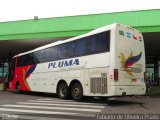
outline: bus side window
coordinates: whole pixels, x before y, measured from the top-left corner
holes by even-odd
[[[94,54],[96,49],[95,39],[94,36],[90,36],[85,38],[80,39],[75,42],[75,56],[81,56],[85,55]]]
[[[75,56],[81,56],[86,55],[95,54],[103,52],[109,52],[110,50],[110,31],[106,31],[108,32],[105,32],[97,34],[87,37],[80,39],[75,42]]]
[[[26,55],[20,56],[18,58],[18,62],[17,66],[20,67],[20,66],[24,66],[28,65],[33,64],[33,53],[31,53]]]
[[[41,50],[33,53],[34,55],[33,54],[33,59],[34,63],[43,63],[44,61],[44,50]]]
[[[85,40],[83,39],[79,39],[81,40],[77,40],[75,43],[75,56],[81,56],[86,54],[86,52],[85,49],[86,51],[85,46],[86,48],[85,44]]]
[[[97,47],[96,52],[109,52],[110,50],[110,31],[105,32],[101,33],[94,37],[96,37],[96,49]]]
[[[24,62],[24,56],[19,56],[18,59],[17,67],[19,67],[25,65]]]
[[[75,43],[72,42],[68,43],[61,45],[58,46],[58,58],[61,59],[66,59],[74,56],[74,44]]]
[[[55,46],[53,47],[51,47],[44,50],[44,62],[47,62],[57,60],[57,47]]]

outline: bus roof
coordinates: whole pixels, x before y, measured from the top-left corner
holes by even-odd
[[[92,35],[102,32],[109,30],[117,26],[117,25],[120,26],[126,26],[121,24],[115,23],[113,24],[102,27],[96,29],[89,32],[85,34],[81,35],[71,38],[64,40],[60,40],[56,42],[45,45],[34,49],[26,52],[22,53],[19,54],[14,56],[13,58],[17,56],[21,56],[31,53],[41,50],[43,50],[43,49],[58,45],[72,41],[82,38]],[[127,25],[126,27],[128,27]]]

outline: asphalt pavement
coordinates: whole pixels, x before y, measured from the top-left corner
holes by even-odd
[[[107,101],[106,99],[92,98],[87,97],[81,102],[77,102],[73,100],[63,100],[58,98],[57,95],[52,94],[36,93],[28,93],[18,94],[14,92],[10,91],[6,91],[4,92],[0,92],[0,118],[3,120],[36,120],[83,120],[104,119],[115,119],[113,115],[125,115],[126,118],[126,119],[131,117],[132,119],[132,116],[126,116],[127,115],[136,114],[140,115],[144,115],[148,114],[150,115],[154,114],[155,115],[159,115],[160,113],[160,97],[158,96],[152,96],[148,97],[144,96],[124,97],[109,98]],[[107,115],[112,115],[110,116]]]

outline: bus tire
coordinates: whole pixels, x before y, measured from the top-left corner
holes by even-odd
[[[76,83],[72,85],[71,89],[71,93],[72,99],[77,100],[75,101],[79,101],[82,100],[83,96],[83,89],[81,84],[80,83]]]
[[[58,87],[58,92],[57,90],[58,96],[62,99],[67,99],[69,95],[69,89],[66,83],[61,83]]]
[[[21,87],[19,82],[17,82],[16,85],[16,93],[20,94],[21,92]]]

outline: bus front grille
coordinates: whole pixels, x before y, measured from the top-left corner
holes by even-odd
[[[107,77],[94,77],[90,78],[90,86],[91,84],[90,88],[90,92],[95,94],[96,93],[107,94]]]

